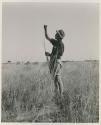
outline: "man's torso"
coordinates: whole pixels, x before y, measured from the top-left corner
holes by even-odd
[[[52,39],[51,42],[53,46],[53,47],[50,58],[50,73],[55,74],[55,73],[57,70],[57,69],[61,69],[62,68],[58,68],[62,66],[61,63],[62,65],[61,60],[61,56],[63,55],[64,51],[64,43],[63,45],[62,41],[57,41],[59,40]],[[58,72],[58,74],[60,74],[60,70]]]
[[[52,40],[53,50],[52,48],[51,58],[54,56],[56,56],[56,59],[61,59],[62,54],[63,56],[64,50],[64,45],[62,41],[57,41],[59,40],[52,39],[51,42]]]

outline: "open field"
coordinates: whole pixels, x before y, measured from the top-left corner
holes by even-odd
[[[54,84],[50,77],[48,67],[46,63],[30,64],[27,65],[23,64],[3,64],[2,67],[2,122],[79,122],[98,122],[99,120],[99,65],[98,61],[76,61],[74,62],[64,62],[63,65],[63,69],[62,78],[64,86],[64,91],[63,96],[62,98],[58,97],[60,96],[54,97]]]

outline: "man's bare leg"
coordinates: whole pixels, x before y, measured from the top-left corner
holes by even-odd
[[[63,83],[60,75],[55,76],[57,77],[57,81],[59,90],[60,95],[62,95],[63,91]]]
[[[55,78],[55,82],[54,80],[55,88],[55,94],[58,94],[59,92],[58,80],[56,76]]]

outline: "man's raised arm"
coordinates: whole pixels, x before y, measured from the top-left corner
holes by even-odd
[[[45,35],[46,39],[50,41],[51,43],[51,38],[48,36],[47,31],[47,25],[44,25]]]

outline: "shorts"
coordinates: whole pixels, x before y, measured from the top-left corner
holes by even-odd
[[[62,62],[59,60],[58,59],[54,65],[53,75],[54,77],[57,76],[61,75],[62,66]]]

